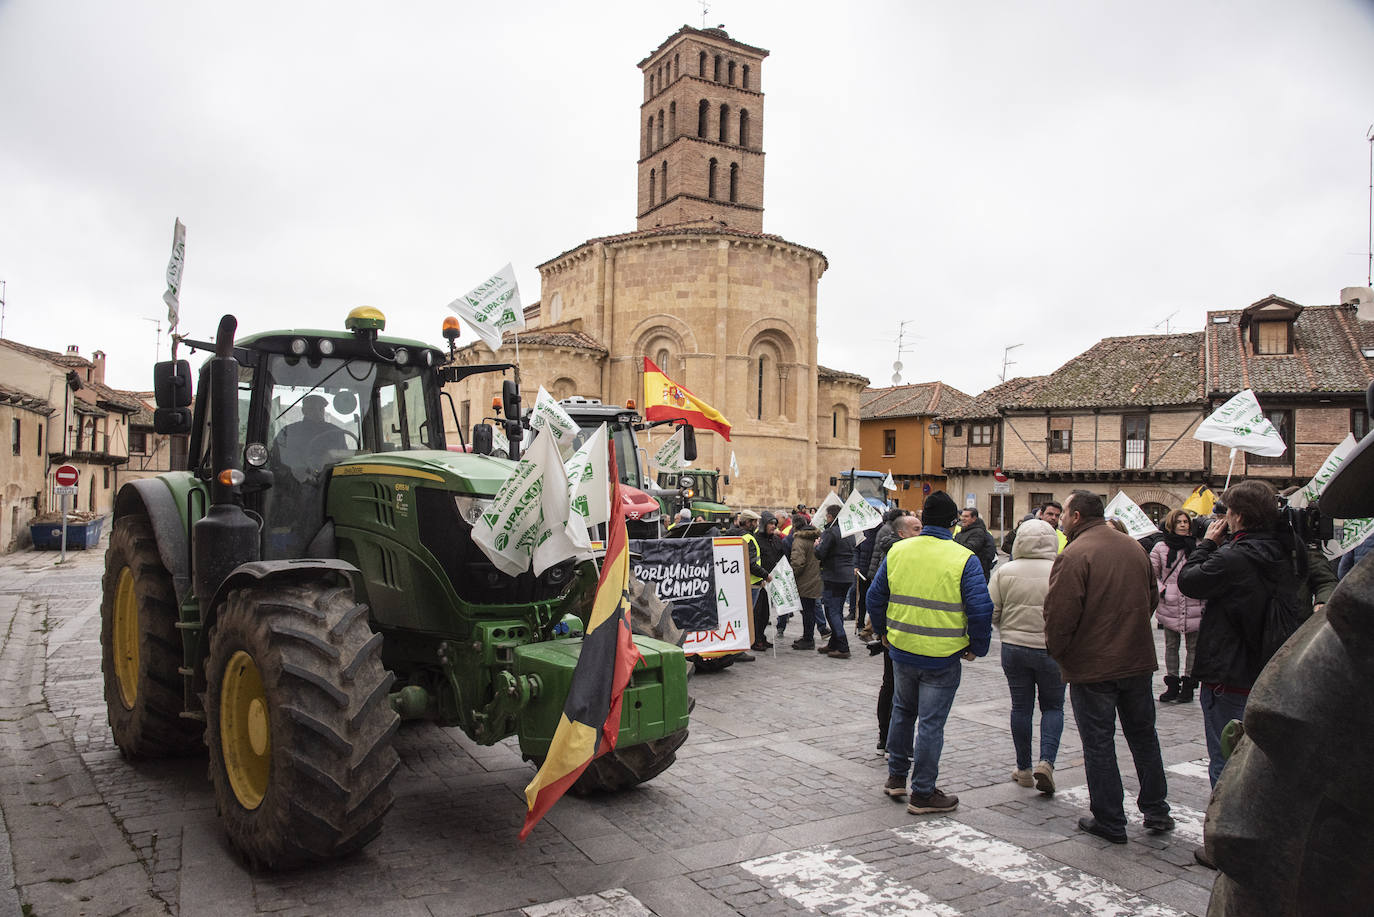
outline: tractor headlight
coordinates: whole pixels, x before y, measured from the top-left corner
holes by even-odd
[[[291,340],[289,347],[291,353],[297,356],[302,356],[308,351],[308,342],[303,338],[296,338]]]
[[[267,463],[268,457],[268,450],[264,444],[255,442],[247,444],[244,455],[246,463],[250,466],[256,468],[262,467]]]
[[[475,525],[482,515],[492,507],[494,499],[463,495],[456,495],[454,499],[459,515],[470,525]]]
[[[401,347],[396,347],[393,353],[393,358],[396,364],[403,366],[408,363],[410,356],[408,349]]]
[[[320,354],[324,356],[329,356],[333,354],[335,347],[334,343],[331,339],[325,338],[318,341],[318,349]]]

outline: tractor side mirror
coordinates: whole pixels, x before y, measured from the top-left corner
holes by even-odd
[[[695,461],[698,456],[698,451],[696,438],[694,428],[689,425],[684,425],[679,429],[683,429],[683,457],[685,461],[690,462]]]
[[[157,407],[172,409],[189,407],[192,403],[192,392],[191,373],[189,362],[184,360],[156,362],[154,366],[154,382],[155,402]]]
[[[829,478],[829,483],[831,487],[836,487],[838,484],[838,478],[833,476]]]
[[[513,380],[503,380],[501,402],[504,415],[508,418],[519,418],[521,414],[521,398],[517,383]]]
[[[472,453],[491,456],[494,450],[494,437],[492,425],[487,423],[478,423],[473,425],[472,434]]]
[[[192,412],[185,408],[156,408],[154,412],[154,429],[157,434],[177,435],[190,433],[193,425]]]

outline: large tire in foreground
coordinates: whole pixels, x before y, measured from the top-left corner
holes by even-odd
[[[1248,917],[1255,914],[1314,915],[1369,913],[1374,894],[1374,788],[1369,779],[1370,761],[1374,758],[1374,596],[1374,560],[1366,559],[1344,578],[1324,610],[1314,615],[1269,662],[1251,692],[1244,715],[1245,733],[1223,771],[1208,808],[1205,826],[1205,848],[1219,868],[1208,911],[1209,917]]]
[[[105,571],[102,583],[101,624],[102,669],[108,718],[116,745],[129,758],[155,758],[191,754],[201,749],[202,726],[198,721],[181,717],[185,702],[185,689],[179,669],[183,659],[182,639],[177,627],[178,611],[171,577],[160,559],[154,532],[147,516],[126,514],[115,521],[105,559]]]
[[[683,728],[657,740],[615,749],[595,759],[572,786],[569,791],[575,796],[587,796],[600,793],[617,792],[647,781],[657,776],[676,761],[676,752],[688,738],[688,728]]]
[[[232,843],[253,866],[281,869],[342,856],[360,849],[376,837],[392,801],[389,784],[399,764],[391,741],[399,721],[386,698],[393,678],[380,664],[381,636],[370,631],[367,606],[356,602],[350,589],[328,582],[253,585],[231,591],[211,635],[207,674],[205,738],[217,805]]]

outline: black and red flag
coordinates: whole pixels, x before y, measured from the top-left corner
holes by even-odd
[[[641,656],[632,638],[628,592],[629,558],[627,534],[614,446],[609,444],[609,480],[612,484],[611,515],[607,525],[606,551],[591,614],[565,705],[544,763],[526,789],[527,815],[519,836],[522,841],[595,758],[615,748],[620,728],[622,695]]]

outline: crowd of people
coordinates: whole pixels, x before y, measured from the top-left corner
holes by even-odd
[[[1137,541],[1106,517],[1101,496],[1082,489],[1034,510],[997,545],[976,509],[960,507],[942,490],[928,495],[920,512],[890,509],[880,524],[858,536],[841,534],[837,506],[829,506],[817,526],[803,506],[788,514],[740,512],[735,530],[748,544],[754,599],[754,651],[768,650],[769,601],[761,588],[781,563],[790,564],[801,598],[802,633],[790,646],[834,659],[851,658],[847,627],[885,662],[877,709],[878,749],[888,760],[887,795],[906,798],[912,814],[953,811],[959,800],[937,786],[945,723],[959,687],[963,663],[988,654],[993,627],[1000,633],[1001,663],[1009,694],[1014,783],[1052,795],[1067,695],[1081,740],[1091,813],[1079,819],[1079,829],[1118,844],[1127,842],[1124,794],[1114,741],[1118,721],[1141,784],[1136,802],[1149,833],[1174,829],[1156,724],[1156,704],[1200,704],[1213,787],[1224,769],[1223,733],[1230,721],[1241,719],[1250,690],[1274,649],[1264,630],[1276,603],[1291,620],[1302,621],[1325,603],[1337,583],[1337,572],[1320,552],[1280,532],[1279,495],[1263,480],[1245,480],[1227,489],[1213,517],[1198,518],[1179,508],[1167,514],[1159,532]],[[1164,629],[1164,691],[1155,697],[1158,663],[1153,627]],[[1033,744],[1035,708],[1041,713],[1038,750]],[[779,641],[789,624],[785,616],[776,621]],[[1199,847],[1197,861],[1211,866]]]

